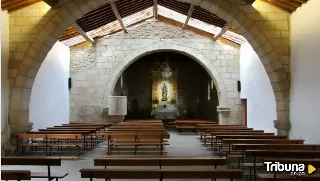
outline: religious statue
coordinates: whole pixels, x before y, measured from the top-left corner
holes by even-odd
[[[165,83],[162,88],[162,97],[161,101],[167,101],[167,96],[168,90],[166,89],[168,89]]]

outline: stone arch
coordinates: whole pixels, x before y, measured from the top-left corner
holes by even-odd
[[[79,18],[85,14],[103,4],[110,2],[115,0],[72,0],[64,4],[50,10],[46,19],[48,19],[40,32],[35,35],[33,43],[28,48],[19,65],[18,74],[14,79],[11,88],[11,92],[9,112],[9,121],[12,133],[20,132],[24,128],[29,126],[29,104],[31,88],[33,87],[34,80],[43,60],[63,32]],[[289,92],[290,86],[289,77],[281,61],[284,58],[288,58],[276,51],[270,42],[264,31],[258,25],[259,18],[256,20],[249,18],[245,12],[253,12],[259,15],[264,19],[260,13],[251,6],[244,6],[238,7],[232,3],[225,1],[217,0],[219,1],[201,0],[194,1],[192,0],[176,0],[185,2],[194,3],[227,21],[232,26],[246,38],[258,55],[263,63],[265,68],[268,73],[273,89],[276,100],[277,112],[277,119],[285,122],[289,122]],[[11,126],[15,124],[17,128],[13,130]],[[279,123],[280,127],[284,125]],[[25,96],[21,95],[26,92]],[[44,22],[40,21],[39,24]]]
[[[151,46],[141,48],[131,53],[125,57],[113,72],[110,77],[107,83],[102,104],[103,109],[104,108],[108,107],[108,96],[112,96],[117,81],[125,69],[129,67],[133,63],[142,57],[153,53],[160,52],[175,52],[186,56],[192,59],[201,65],[207,72],[210,76],[217,90],[219,102],[219,105],[227,105],[227,92],[224,84],[222,79],[220,75],[212,63],[208,60],[200,53],[201,51],[196,49],[192,49],[186,46],[172,43],[156,43]]]

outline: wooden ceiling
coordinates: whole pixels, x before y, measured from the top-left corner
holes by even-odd
[[[107,24],[117,20],[117,19],[110,5],[111,4],[105,4],[92,11],[91,11],[75,22],[81,27],[84,32],[86,32],[93,30]],[[115,3],[119,13],[122,18],[126,17],[133,14],[145,9],[153,6],[155,0],[119,0],[115,2]],[[213,14],[206,10],[198,6],[195,6],[193,11],[191,17],[199,20],[222,28],[226,25],[226,21]],[[294,12],[300,6],[309,0],[260,0],[270,4],[286,11],[290,13]],[[2,10],[8,10],[9,12],[29,6],[33,4],[42,1],[40,0],[1,0],[1,4]],[[180,13],[187,16],[190,7],[189,3],[182,2],[175,0],[157,0],[158,4],[172,10]],[[70,27],[66,31],[59,39],[61,41],[69,39],[76,36],[80,35],[75,29]],[[240,4],[250,4],[254,2],[254,0],[226,0],[228,1]],[[42,0],[51,6],[57,5],[60,0]],[[234,32],[236,32],[232,27],[228,29]]]
[[[63,34],[59,39],[61,41],[63,41],[79,35],[80,35],[80,33],[72,27],[69,27]]]
[[[262,1],[272,5],[278,8],[288,12],[290,13],[294,12],[297,8],[301,7],[303,4],[308,2],[308,0],[260,0]]]
[[[13,11],[29,6],[38,2],[43,1],[41,0],[1,0],[1,6],[2,10],[7,10],[9,12]]]

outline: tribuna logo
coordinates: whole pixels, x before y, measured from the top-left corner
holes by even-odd
[[[293,175],[298,176],[305,175],[305,165],[303,164],[283,164],[279,162],[264,162],[264,163],[267,167],[267,171],[270,172],[290,172],[292,176]]]

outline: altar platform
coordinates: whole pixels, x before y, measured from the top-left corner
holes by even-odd
[[[163,119],[163,118],[167,119],[171,119],[175,120],[179,114],[179,112],[176,106],[171,104],[167,101],[161,101],[156,109],[151,112],[151,115],[154,116],[155,119]]]

